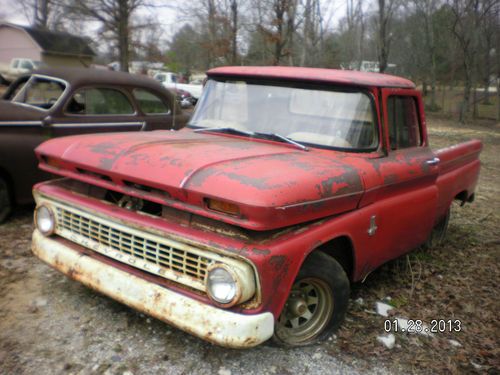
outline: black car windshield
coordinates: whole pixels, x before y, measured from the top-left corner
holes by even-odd
[[[245,81],[223,81],[208,80],[189,126],[200,128],[231,128],[251,133],[278,134],[296,142],[313,146],[339,148],[359,151],[374,150],[378,144],[378,136],[372,100],[364,91],[339,91],[329,90],[319,87],[298,87],[257,84]]]

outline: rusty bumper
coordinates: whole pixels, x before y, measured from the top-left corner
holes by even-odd
[[[131,307],[168,323],[194,335],[219,345],[234,348],[245,348],[255,346],[267,340],[272,336],[274,328],[274,316],[269,312],[253,315],[238,314],[200,302],[99,261],[72,249],[52,238],[45,237],[36,229],[33,234],[32,250],[37,257],[63,273],[91,288],[96,290]]]

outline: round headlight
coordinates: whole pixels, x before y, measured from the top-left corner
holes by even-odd
[[[55,225],[55,219],[53,213],[46,205],[42,205],[36,208],[35,215],[35,221],[37,229],[45,236],[49,236],[54,233]]]
[[[209,270],[207,278],[207,291],[211,299],[215,301],[216,303],[227,306],[236,303],[241,293],[238,283],[232,273],[221,264],[216,264]]]

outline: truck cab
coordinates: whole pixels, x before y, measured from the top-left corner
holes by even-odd
[[[452,201],[472,202],[479,172],[480,141],[473,141],[436,151],[430,149],[421,97],[411,81],[389,75],[321,69],[284,67],[223,67],[210,70],[203,94],[187,127],[178,131],[78,136],[46,142],[36,149],[41,169],[65,178],[34,186],[36,203],[33,251],[41,259],[72,278],[126,304],[209,341],[233,348],[251,347],[270,339],[284,346],[303,346],[326,339],[340,326],[347,309],[351,283],[361,281],[378,266],[444,235]]]

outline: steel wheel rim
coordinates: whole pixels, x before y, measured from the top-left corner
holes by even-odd
[[[295,283],[292,288],[290,295],[282,312],[278,320],[276,328],[276,335],[284,342],[293,345],[307,344],[319,336],[330,320],[334,309],[334,302],[330,287],[325,281],[315,278],[305,278]]]

